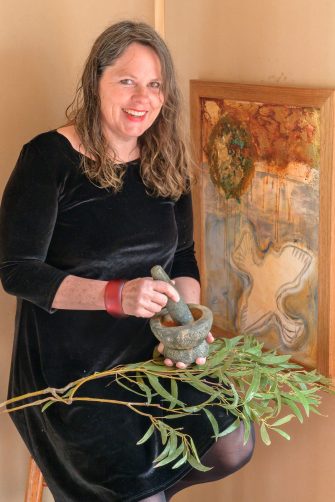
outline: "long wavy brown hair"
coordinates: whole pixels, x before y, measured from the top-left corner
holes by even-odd
[[[100,115],[99,80],[106,67],[112,65],[132,43],[138,43],[151,47],[159,57],[162,71],[164,102],[159,115],[151,126],[138,140],[141,159],[141,175],[148,192],[152,195],[178,199],[182,193],[189,189],[190,181],[188,154],[180,121],[181,109],[181,100],[171,56],[166,44],[153,28],[143,22],[122,21],[107,28],[96,40],[86,62],[81,80],[78,86],[75,97],[66,112],[67,117],[74,126],[81,141],[81,146],[86,153],[82,158],[81,166],[84,172],[91,181],[99,186],[117,191],[121,190],[125,168],[116,163],[116,151],[110,153],[112,145],[108,145],[102,131]]]

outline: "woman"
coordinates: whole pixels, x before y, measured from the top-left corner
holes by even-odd
[[[151,266],[159,263],[172,277],[179,292],[187,302],[199,303],[199,277],[193,248],[191,203],[187,157],[179,128],[180,105],[171,57],[165,44],[152,28],[142,23],[122,22],[108,28],[96,41],[88,58],[67,126],[40,135],[25,145],[4,194],[1,216],[1,274],[4,289],[18,297],[17,321],[9,393],[10,397],[46,387],[60,387],[83,376],[118,365],[151,358],[155,342],[147,321],[166,304],[167,297],[178,301],[179,295],[171,285],[149,279]],[[163,501],[187,486],[220,478],[235,471],[251,457],[253,440],[243,447],[243,429],[238,430],[222,438],[213,445],[211,427],[206,417],[193,415],[177,423],[195,438],[204,462],[214,467],[207,473],[198,473],[185,464],[174,471],[168,465],[154,470],[152,462],[161,448],[160,439],[154,435],[143,446],[135,446],[148,427],[148,421],[125,407],[83,403],[68,407],[52,406],[44,413],[32,408],[13,414],[13,420],[40,468],[57,502]],[[94,381],[82,391],[85,395],[106,396],[125,401],[131,399],[125,390]],[[217,416],[223,429],[232,423],[233,418],[219,410]],[[184,396],[190,403],[198,398],[195,394]]]

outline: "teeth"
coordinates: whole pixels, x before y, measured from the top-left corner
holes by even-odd
[[[136,117],[140,117],[144,116],[146,112],[144,111],[138,111],[126,109],[124,109],[125,112],[131,115]]]

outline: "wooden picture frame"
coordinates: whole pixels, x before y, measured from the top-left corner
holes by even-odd
[[[308,368],[316,368],[325,375],[335,376],[335,184],[334,161],[334,89],[314,89],[198,81],[190,82],[191,130],[196,159],[197,181],[193,188],[196,251],[202,279],[202,302],[211,308],[214,314],[213,333],[221,335],[235,335],[241,332],[254,332],[265,344],[265,348],[277,348]]]

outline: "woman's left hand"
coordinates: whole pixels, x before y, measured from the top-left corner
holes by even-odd
[[[200,365],[204,365],[206,362],[206,358],[204,357],[200,357],[195,360],[196,364]],[[208,333],[206,340],[208,344],[213,343],[215,339],[211,332]],[[176,362],[176,367],[180,369],[186,369],[188,365],[182,362]],[[165,365],[171,367],[175,364],[174,363],[171,359],[166,358],[164,361]],[[164,344],[160,343],[157,348],[158,352],[163,353],[164,349]]]

